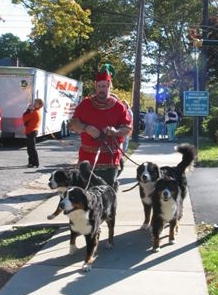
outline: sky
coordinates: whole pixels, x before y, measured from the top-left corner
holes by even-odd
[[[12,33],[12,34],[17,36],[23,41],[27,39],[31,31],[31,20],[25,9],[22,5],[16,5],[11,3],[11,0],[0,0],[0,35],[7,33]]]

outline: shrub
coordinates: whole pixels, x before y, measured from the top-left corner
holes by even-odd
[[[206,133],[214,142],[218,142],[218,107],[212,107],[211,110],[211,114],[206,118],[204,120],[202,125],[203,129]]]
[[[177,127],[176,132],[176,136],[190,136],[192,134],[192,130],[193,122],[192,118],[188,117],[184,117],[181,122],[179,126]]]

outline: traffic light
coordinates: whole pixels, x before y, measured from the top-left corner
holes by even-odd
[[[191,42],[191,43],[195,48],[199,48],[203,46],[218,46],[218,40],[204,39],[202,39],[202,35],[199,28],[189,28],[188,36],[187,37]]]

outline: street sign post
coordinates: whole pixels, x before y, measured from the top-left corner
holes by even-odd
[[[203,116],[208,116],[209,112],[209,96],[208,91],[184,91],[183,108],[183,112],[184,116],[196,117]]]

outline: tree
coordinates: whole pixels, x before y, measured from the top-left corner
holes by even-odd
[[[218,64],[217,60],[218,48],[217,46],[208,46],[207,51],[208,49],[208,66],[209,72],[208,72],[210,80],[211,85],[216,84],[217,84],[218,78]],[[214,40],[218,40],[218,16],[214,15],[209,18],[208,29],[207,28],[208,34],[208,39]]]
[[[200,1],[192,1],[186,0],[182,1],[176,0],[165,0],[163,1],[153,1],[152,9],[152,13],[149,21],[150,25],[147,31],[147,39],[152,41],[152,43],[147,45],[148,56],[154,59],[153,60],[158,62],[158,55],[160,51],[159,66],[155,61],[153,65],[153,72],[155,72],[158,66],[161,73],[159,82],[166,82],[173,83],[173,89],[177,89],[177,93],[181,98],[184,89],[189,89],[193,80],[192,63],[190,55],[190,50],[189,43],[187,39],[188,29],[191,24],[199,24],[201,17],[201,5]],[[150,66],[150,67],[152,71],[152,66]]]
[[[67,42],[70,40],[77,39],[78,37],[86,39],[88,38],[92,28],[90,24],[90,9],[83,10],[77,2],[73,0],[12,0],[12,3],[17,4],[23,4],[26,8],[28,12],[33,18],[32,22],[34,26],[31,34],[31,38],[33,38],[46,35],[48,31],[51,37],[52,35],[52,40],[53,44],[58,44],[61,42]]]
[[[27,65],[26,61],[28,60],[28,56],[32,60],[32,56],[28,41],[22,41],[16,36],[10,33],[9,33],[1,35],[0,38],[0,58],[9,57],[13,59],[14,60],[18,59],[19,60],[19,64],[23,65]]]
[[[131,34],[135,29],[136,21],[135,14],[135,0],[111,0],[107,1],[93,0],[76,1],[84,11],[91,11],[90,19],[93,29],[89,34],[89,39],[85,39],[79,36],[76,38],[69,38],[67,43],[64,39],[57,43],[52,42],[54,33],[51,27],[47,26],[47,31],[41,35],[32,35],[29,44],[34,57],[28,60],[28,65],[38,67],[48,71],[55,71],[68,64],[76,60],[81,56],[93,50],[96,50],[96,56],[72,72],[68,72],[68,76],[85,81],[85,93],[91,92],[94,77],[96,72],[101,64],[107,61],[112,62],[118,73],[114,81],[115,88],[122,88],[128,90],[132,88],[132,78],[130,77],[132,70],[131,62],[127,62],[132,54],[127,51],[132,47],[126,37]],[[28,1],[24,0],[23,4],[37,3],[40,4],[40,1]],[[32,9],[32,14],[36,13],[37,9]],[[48,1],[53,3],[56,1]],[[47,0],[43,2],[47,3]]]

